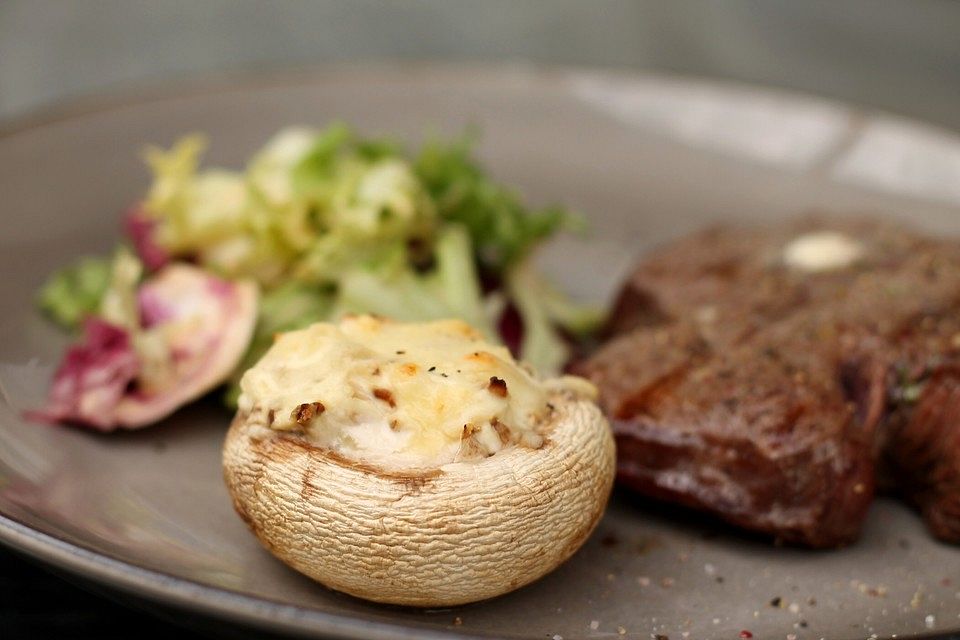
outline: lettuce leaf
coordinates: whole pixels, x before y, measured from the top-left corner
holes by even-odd
[[[507,289],[519,313],[523,326],[523,335],[520,348],[520,356],[542,372],[558,373],[571,354],[569,347],[557,330],[559,326],[575,337],[586,337],[598,329],[604,318],[602,310],[594,306],[577,304],[556,289],[534,269],[532,263],[528,260],[512,267],[506,277]]]
[[[578,229],[582,227],[582,220],[567,210],[556,206],[534,209],[526,208],[516,193],[497,183],[488,176],[472,155],[472,139],[465,137],[458,141],[447,143],[436,141],[426,144],[415,159],[415,170],[436,203],[440,216],[445,220],[463,224],[471,234],[481,265],[498,274],[510,265],[523,259],[538,242],[562,229]]]
[[[511,270],[506,279],[507,290],[521,317],[523,328],[523,333],[520,350],[520,358],[534,366],[535,369],[546,374],[557,374],[570,356],[570,349],[555,329],[551,317],[543,303],[537,287],[537,281],[528,262]]]
[[[294,170],[294,190],[305,203],[319,232],[293,273],[299,280],[334,281],[358,265],[368,264],[385,251],[393,251],[396,244],[430,245],[436,226],[436,211],[432,201],[408,163],[400,157],[389,156],[385,148],[360,150],[357,146],[346,147],[347,135],[338,129],[322,135],[315,147]]]
[[[37,302],[42,311],[61,326],[70,329],[78,328],[85,317],[96,313],[110,282],[111,272],[111,262],[109,258],[83,257],[74,264],[58,271],[51,275],[38,293]]]
[[[214,272],[229,278],[252,278],[262,283],[278,282],[295,254],[285,245],[276,230],[278,217],[276,205],[257,199],[261,192],[251,189],[246,174],[220,169],[198,170],[199,158],[206,145],[202,136],[187,136],[168,150],[149,148],[146,153],[146,159],[154,174],[154,181],[143,204],[143,213],[156,222],[155,243],[175,257],[191,259]]]
[[[110,277],[99,306],[97,315],[111,324],[121,327],[131,333],[138,332],[141,326],[137,293],[137,288],[143,276],[144,270],[142,264],[127,247],[122,246],[116,251],[110,266]]]
[[[419,272],[407,264],[385,261],[376,269],[358,268],[344,275],[340,283],[335,317],[349,313],[372,313],[402,321],[422,321],[455,317],[465,320],[491,339],[496,340],[493,323],[486,310],[474,262],[469,236],[460,225],[448,225],[438,236],[435,267],[427,271]]]

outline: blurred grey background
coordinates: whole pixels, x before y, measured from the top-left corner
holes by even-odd
[[[474,0],[314,1],[270,0],[0,0],[0,119],[69,98],[221,72],[302,68],[336,61],[435,58],[609,66],[735,79],[793,88],[911,115],[960,129],[960,0]]]

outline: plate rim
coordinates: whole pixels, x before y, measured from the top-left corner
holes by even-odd
[[[35,560],[73,574],[148,600],[219,618],[250,625],[259,629],[302,635],[306,632],[322,633],[324,637],[347,640],[409,640],[423,638],[431,640],[453,640],[497,637],[489,634],[450,632],[419,626],[363,620],[351,615],[338,615],[247,594],[224,587],[215,587],[135,564],[37,530],[7,514],[0,513],[0,543]],[[304,629],[303,621],[309,622],[309,629]]]
[[[308,86],[345,78],[366,81],[376,78],[417,75],[486,78],[502,81],[509,76],[531,78],[540,83],[556,83],[578,76],[623,81],[643,79],[736,89],[793,101],[815,102],[847,109],[857,120],[890,117],[954,136],[960,132],[949,126],[866,105],[799,90],[752,82],[693,74],[659,72],[620,66],[598,66],[512,61],[375,60],[341,61],[309,66],[267,70],[203,72],[172,78],[123,82],[87,93],[77,94],[0,118],[0,143],[27,132],[121,110],[187,98],[276,87]],[[39,562],[147,600],[265,630],[294,635],[320,634],[324,637],[348,640],[410,640],[416,638],[452,640],[500,637],[494,634],[468,630],[441,630],[408,622],[400,623],[365,620],[350,614],[336,614],[205,584],[135,564],[39,530],[0,510],[0,543]],[[905,640],[953,640],[960,634],[960,625],[954,628],[899,637]]]
[[[242,91],[252,88],[285,87],[316,84],[325,81],[362,76],[364,81],[374,77],[425,75],[431,76],[446,75],[461,79],[465,76],[492,78],[502,81],[505,76],[532,77],[538,82],[559,82],[582,76],[623,82],[642,80],[726,88],[778,97],[790,101],[814,102],[846,109],[856,118],[890,117],[958,136],[960,131],[947,125],[914,117],[907,114],[794,88],[702,74],[638,69],[623,65],[598,66],[513,60],[501,61],[469,60],[449,61],[427,58],[402,60],[379,58],[254,70],[228,69],[140,81],[135,79],[116,82],[92,91],[75,93],[0,117],[0,140],[35,129],[98,114],[155,103],[192,97]]]

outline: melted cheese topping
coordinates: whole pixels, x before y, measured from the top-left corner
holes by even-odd
[[[788,266],[802,270],[813,272],[833,270],[848,267],[863,256],[864,250],[861,244],[845,235],[832,231],[821,231],[808,233],[797,237],[787,244],[783,252],[783,260]]]
[[[504,347],[491,345],[466,323],[455,320],[420,323],[399,323],[368,316],[353,316],[335,324],[319,323],[303,330],[280,335],[268,353],[241,378],[240,410],[274,430],[302,430],[309,441],[355,460],[390,468],[435,468],[447,463],[486,457],[511,444],[537,448],[543,443],[536,429],[549,410],[546,386],[521,367]]]

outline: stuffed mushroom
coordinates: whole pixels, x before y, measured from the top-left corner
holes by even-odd
[[[595,389],[583,379],[568,377],[542,381],[514,360],[505,348],[488,344],[478,332],[459,320],[406,325],[366,315],[279,335],[270,351],[242,377],[239,409],[226,439],[223,457],[225,479],[237,511],[268,550],[290,566],[333,589],[378,602],[418,606],[451,606],[498,596],[540,578],[572,555],[589,536],[605,508],[614,476],[614,446],[609,427],[593,400]]]

